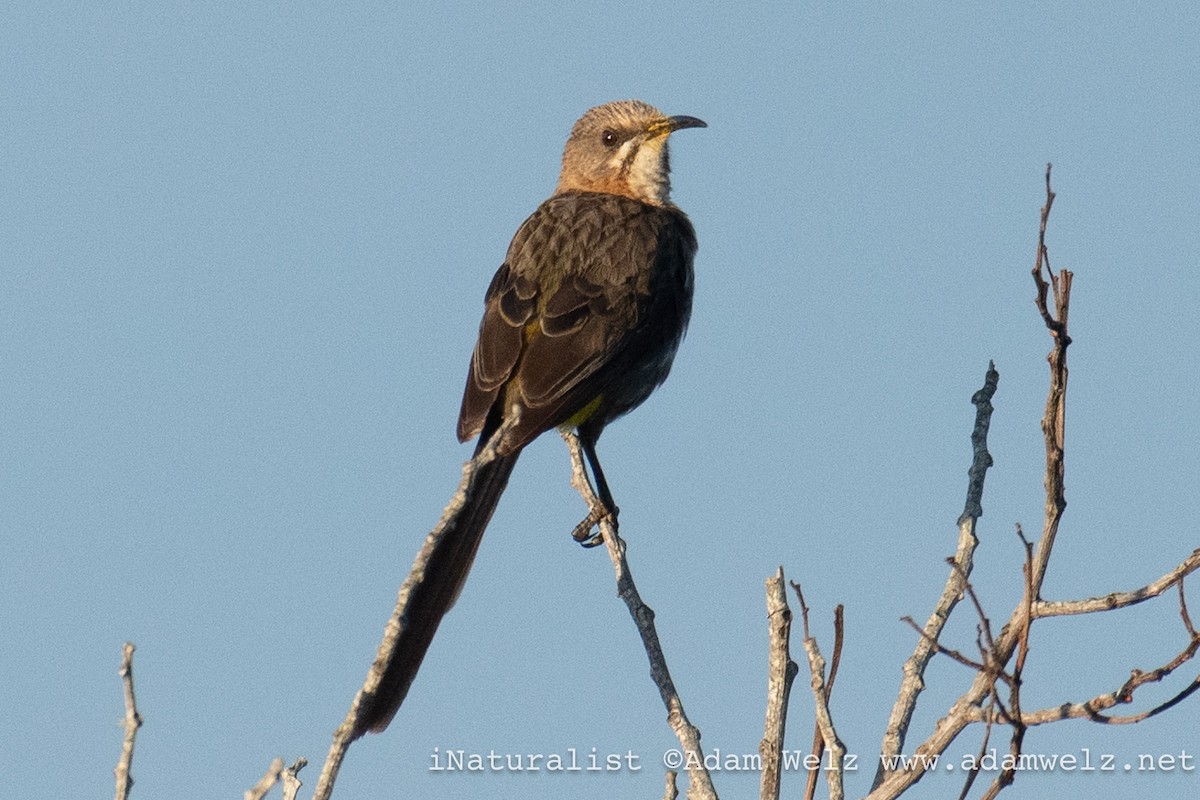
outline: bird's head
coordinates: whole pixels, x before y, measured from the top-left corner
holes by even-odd
[[[666,116],[650,105],[635,99],[610,103],[590,109],[575,124],[564,149],[563,164],[556,192],[585,191],[623,195],[657,206],[670,204],[668,136],[678,129],[707,126],[702,120],[688,116]]]

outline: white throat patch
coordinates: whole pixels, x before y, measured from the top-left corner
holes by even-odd
[[[661,134],[639,142],[635,139],[625,142],[614,156],[614,163],[628,163],[627,179],[628,185],[634,194],[644,201],[656,205],[668,204],[670,187],[669,177],[664,161],[664,149],[667,143],[667,137]],[[629,162],[631,148],[637,148]]]

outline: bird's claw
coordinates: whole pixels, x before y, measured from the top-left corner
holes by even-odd
[[[604,543],[604,537],[602,531],[598,528],[601,522],[608,520],[615,528],[617,524],[617,509],[610,510],[599,507],[591,510],[586,518],[576,525],[572,533],[572,538],[585,548],[594,548]]]

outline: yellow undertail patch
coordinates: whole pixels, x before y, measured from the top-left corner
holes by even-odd
[[[599,408],[603,400],[603,395],[598,395],[595,399],[590,402],[564,422],[558,428],[568,430],[579,426],[586,422]]]

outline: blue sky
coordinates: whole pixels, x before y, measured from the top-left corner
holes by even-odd
[[[635,4],[619,1],[583,6],[466,4],[454,7],[15,3],[0,11],[0,409],[0,632],[6,732],[0,774],[13,797],[104,795],[120,745],[120,644],[134,640],[141,713],[134,797],[238,797],[276,755],[309,757],[308,786],[367,667],[417,546],[451,495],[470,449],[454,440],[456,414],[485,288],[517,226],[553,188],[565,134],[589,105],[633,96],[710,125],[673,137],[674,198],[692,217],[700,238],[693,323],[668,384],[599,443],[642,594],[652,606],[687,710],[712,749],[753,754],[762,732],[766,653],[763,581],[778,565],[803,584],[827,649],[833,605],[846,603],[847,645],[832,708],[843,740],[866,761],[877,748],[914,634],[898,618],[925,618],[944,580],[966,487],[973,394],[992,358],[1000,372],[975,584],[994,621],[1007,617],[1020,593],[1020,550],[1012,526],[1039,529],[1046,336],[1033,305],[1032,264],[1046,161],[1059,194],[1048,237],[1054,266],[1074,269],[1066,516],[1043,594],[1060,600],[1137,587],[1161,575],[1200,544],[1195,518],[1197,350],[1200,345],[1200,57],[1200,11],[1186,2],[1097,9],[1094,4]],[[647,797],[661,791],[660,755],[675,744],[603,551],[582,551],[568,536],[581,514],[561,441],[551,435],[529,447],[491,526],[472,576],[391,730],[352,747],[339,784],[341,797]],[[1115,689],[1134,667],[1157,667],[1186,643],[1171,598],[1105,618],[1049,620],[1035,627],[1025,703],[1053,706]],[[1194,702],[1129,729],[1070,722],[1030,732],[1025,749],[1040,753],[1199,754]],[[609,775],[448,775],[429,772],[433,750],[548,752],[637,752],[644,769]],[[1006,796],[1193,797],[1200,776],[1176,772],[1023,775]],[[934,663],[910,741],[918,741],[971,677],[947,660]],[[802,679],[793,695],[789,748],[810,745],[812,708]],[[723,773],[716,784],[727,797],[756,793],[755,776]],[[918,785],[915,798],[956,793],[960,776],[941,774]],[[961,608],[948,643],[970,650],[975,620]],[[954,759],[979,747],[974,730],[951,746]],[[848,781],[864,794],[871,769]]]

